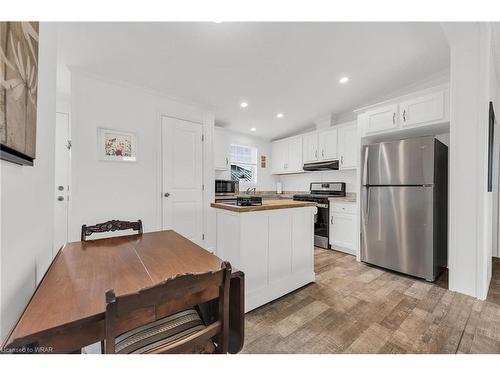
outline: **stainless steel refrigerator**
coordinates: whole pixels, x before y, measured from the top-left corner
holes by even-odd
[[[447,217],[448,151],[445,145],[433,137],[421,137],[368,145],[362,148],[361,229],[361,260],[368,263],[425,279],[433,282],[447,263]]]

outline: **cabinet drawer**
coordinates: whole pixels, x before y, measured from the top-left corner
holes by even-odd
[[[332,212],[341,213],[351,214],[355,214],[356,212],[356,205],[355,203],[345,202],[333,202],[332,205]]]

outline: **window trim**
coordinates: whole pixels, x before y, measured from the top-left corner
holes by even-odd
[[[254,162],[250,163],[244,162],[237,162],[232,159],[232,152],[230,152],[229,164],[230,172],[231,177],[231,171],[232,165],[246,165],[250,166],[254,168],[254,172],[252,176],[252,182],[242,181],[243,180],[238,180],[240,186],[249,187],[256,187],[258,183],[258,148],[250,145],[245,145],[234,143],[230,143],[230,150],[232,146],[247,148],[252,150],[252,154],[255,153]]]

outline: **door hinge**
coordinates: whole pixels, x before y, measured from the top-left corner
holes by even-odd
[[[202,184],[202,191],[204,191],[204,184]]]
[[[202,234],[202,240],[206,239],[205,238],[205,234]]]
[[[69,141],[68,139],[67,144],[66,146],[68,150],[70,150],[72,146],[72,143],[70,139]]]
[[[203,143],[204,141],[204,135],[202,133],[201,139]]]

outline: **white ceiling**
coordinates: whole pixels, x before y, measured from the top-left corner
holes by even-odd
[[[449,67],[449,47],[439,23],[236,23],[60,23],[59,65],[75,66],[106,77],[148,87],[173,96],[213,107],[216,114],[216,124],[241,132],[250,133],[250,128],[257,128],[255,135],[267,138],[276,138],[309,126],[317,118],[330,113],[342,113],[376,100],[381,96],[424,79]],[[70,90],[67,78],[60,75],[59,90]],[[338,83],[339,78],[348,75],[351,81],[343,85]],[[250,104],[243,110],[239,104],[244,100]],[[278,112],[285,113],[282,119],[275,118]]]

